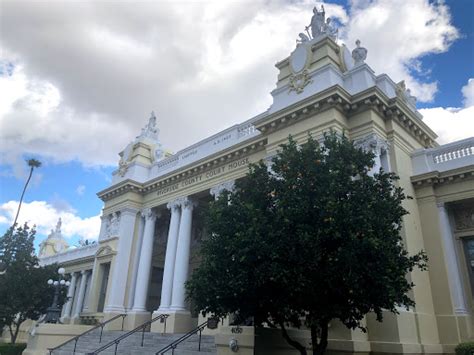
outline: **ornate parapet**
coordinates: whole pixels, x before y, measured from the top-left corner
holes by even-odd
[[[48,265],[55,263],[62,264],[72,261],[80,260],[89,258],[93,258],[99,247],[99,244],[92,244],[86,246],[68,250],[64,252],[56,254],[55,255],[41,258],[39,258],[39,264],[43,266]]]
[[[434,148],[418,150],[411,154],[412,159],[413,175],[420,175],[435,171],[442,172],[459,168],[471,165],[474,165],[474,137],[447,144]]]

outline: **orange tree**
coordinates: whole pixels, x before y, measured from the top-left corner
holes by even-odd
[[[58,264],[39,266],[38,259],[34,252],[34,239],[36,231],[32,229],[25,223],[23,226],[15,228],[11,227],[0,239],[0,257],[3,261],[5,270],[0,276],[0,333],[5,325],[9,330],[12,343],[15,343],[19,332],[20,326],[27,319],[37,320],[46,310],[50,306],[53,299],[53,290],[47,283],[48,279],[57,279]],[[65,290],[63,289],[60,295],[60,306],[65,301]]]
[[[355,147],[346,137],[329,133],[321,145],[310,137],[304,145],[299,146],[291,137],[273,160],[270,170],[264,163],[252,165],[246,178],[237,181],[235,191],[224,193],[217,201],[210,204],[208,215],[209,238],[203,242],[201,264],[187,284],[188,296],[194,300],[197,310],[223,317],[233,312],[242,320],[252,316],[256,325],[269,324],[280,329],[285,340],[302,354],[308,353],[304,346],[288,335],[287,328],[305,326],[310,329],[313,354],[324,354],[328,343],[328,325],[331,320],[338,320],[348,327],[365,329],[361,321],[368,312],[375,312],[378,321],[382,321],[382,309],[397,313],[397,306],[411,307],[415,303],[407,295],[414,285],[405,276],[416,267],[425,270],[427,258],[423,251],[411,256],[405,249],[400,234],[403,216],[408,213],[402,206],[405,196],[401,188],[395,186],[397,178],[394,174],[381,171],[372,176],[368,172],[373,166],[373,155]]]

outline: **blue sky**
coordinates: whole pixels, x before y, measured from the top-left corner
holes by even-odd
[[[59,217],[63,218],[63,233],[71,244],[76,244],[80,238],[96,239],[99,232],[99,217],[102,205],[95,193],[109,186],[120,150],[140,132],[152,110],[156,111],[163,146],[171,151],[176,151],[222,129],[247,119],[265,110],[271,103],[270,91],[274,88],[277,72],[273,65],[292,51],[298,34],[310,22],[312,7],[320,2],[303,1],[168,2],[112,3],[104,1],[62,2],[25,2],[3,1],[0,16],[0,194],[0,234],[11,224],[28,171],[24,159],[34,157],[42,161],[28,189],[20,218],[38,225],[37,244],[44,239]],[[326,13],[343,24],[341,40],[351,48],[356,38],[369,50],[367,62],[378,74],[386,71],[395,81],[404,80],[418,98],[418,106],[427,123],[440,135],[439,142],[444,143],[474,135],[474,79],[474,40],[474,0],[428,1],[424,0],[325,1]]]

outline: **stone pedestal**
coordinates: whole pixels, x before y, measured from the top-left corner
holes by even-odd
[[[49,354],[49,348],[53,348],[78,335],[92,328],[92,326],[80,325],[45,324],[40,324],[32,331],[33,335],[29,336],[27,348],[23,352],[24,355],[45,355]]]
[[[132,330],[146,322],[150,320],[151,318],[151,312],[139,312],[133,311],[128,313],[126,319],[125,317],[124,326],[124,330]]]
[[[243,326],[241,327],[234,327],[224,326],[220,328],[220,332],[215,336],[215,342],[217,349],[217,355],[232,355],[236,354],[243,355],[253,355],[257,353],[255,350],[255,332],[254,327]],[[230,345],[231,342],[234,342],[238,347],[235,351],[231,350]]]
[[[175,312],[154,312],[152,316],[153,318],[158,316],[163,313],[170,314],[166,321],[166,330],[165,327],[165,322],[161,323],[159,320],[151,324],[150,332],[164,333],[168,333],[179,334],[186,333],[196,327],[192,320],[190,311],[177,311]]]

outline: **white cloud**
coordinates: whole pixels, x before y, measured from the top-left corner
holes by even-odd
[[[463,86],[462,91],[464,98],[464,103],[465,107],[474,106],[474,78],[470,78],[465,86]]]
[[[55,227],[59,217],[62,219],[62,235],[67,238],[76,237],[80,237],[86,239],[94,240],[98,239],[100,228],[100,215],[84,218],[79,217],[74,210],[66,211],[62,211],[57,209],[52,205],[44,201],[34,201],[23,203],[21,209],[18,222],[21,226],[25,221],[30,225],[35,224],[39,237],[48,235],[51,229]],[[0,205],[0,224],[5,224],[8,226],[12,224],[18,207],[18,201],[9,201]]]
[[[79,196],[83,196],[85,192],[86,188],[84,185],[79,185],[78,187],[77,185],[76,192]]]
[[[163,146],[175,151],[226,127],[245,120],[265,110],[271,103],[270,91],[274,88],[277,72],[274,63],[288,56],[294,47],[297,36],[309,22],[314,1],[305,0],[298,2],[271,1],[213,2],[132,2],[84,1],[79,2],[47,1],[30,2],[4,1],[2,5],[2,63],[15,63],[13,74],[0,77],[0,159],[5,163],[14,165],[22,154],[38,154],[58,162],[76,159],[87,165],[116,165],[117,153],[138,134],[152,109],[157,113]],[[369,51],[367,62],[379,73],[386,72],[397,81],[405,79],[414,94],[424,101],[432,100],[438,86],[435,80],[421,82],[412,75],[410,68],[423,72],[418,60],[423,54],[445,52],[457,36],[445,4],[424,0],[399,1],[389,0],[352,0],[349,18],[344,8],[334,4],[325,4],[327,15],[336,17],[348,27],[340,32],[351,48],[358,37]]]
[[[419,60],[422,56],[432,53],[441,53],[448,50],[451,43],[459,37],[458,31],[452,24],[449,9],[443,2],[430,2],[426,0],[412,0],[408,1],[388,0],[352,0],[352,6],[347,31],[347,42],[352,46],[356,39],[360,39],[363,46],[368,49],[367,63],[378,73],[385,72],[396,82],[404,80],[410,88],[419,101],[432,102],[437,91],[437,83],[435,78],[425,81],[418,80],[414,73],[429,77],[429,72],[422,68]]]
[[[466,138],[474,137],[474,79],[470,78],[465,86],[463,86],[461,90],[463,92],[465,108],[447,108],[439,107],[419,110],[424,117],[424,121],[439,135],[438,142],[443,144]]]
[[[473,137],[474,135],[474,106],[464,108],[445,108],[439,107],[419,110],[424,117],[424,121],[438,134],[438,143],[443,144],[466,138]]]

